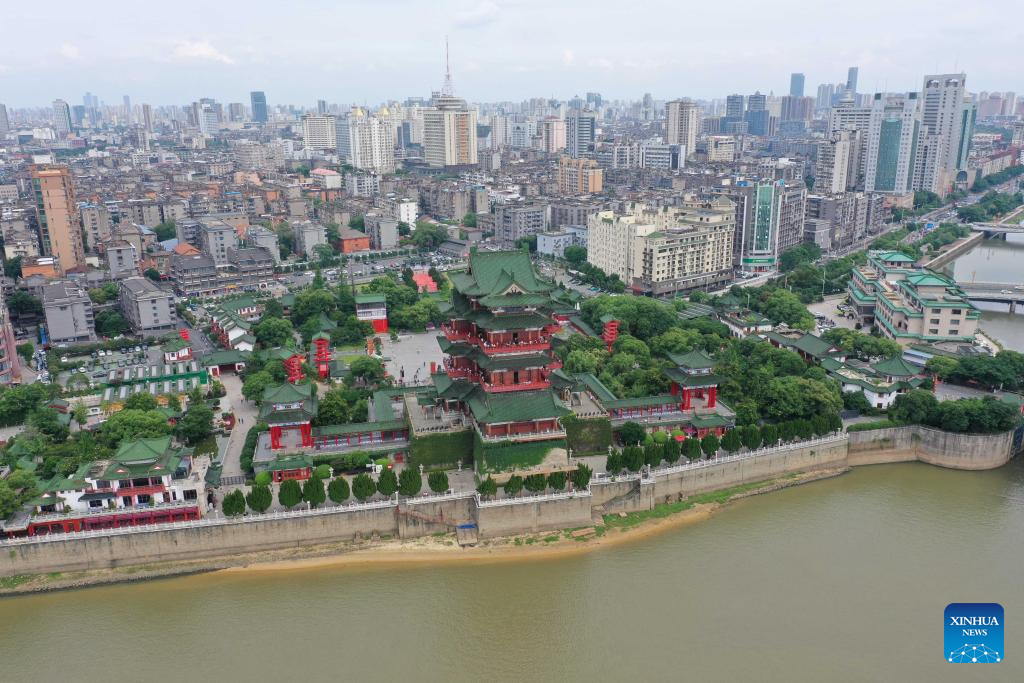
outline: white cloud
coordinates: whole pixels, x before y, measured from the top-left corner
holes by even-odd
[[[494,22],[498,20],[500,12],[499,6],[489,0],[484,0],[471,9],[456,13],[455,18],[455,26],[462,28],[470,28],[483,26]]]
[[[606,58],[597,58],[589,61],[588,66],[593,68],[606,69],[611,69],[614,65],[612,61]]]
[[[64,43],[58,48],[58,53],[63,57],[69,60],[78,61],[82,59],[82,56],[79,48],[71,43]]]
[[[176,44],[172,53],[174,58],[178,60],[192,60],[216,62],[229,65],[235,64],[235,60],[222,52],[206,41],[183,41]]]
[[[569,49],[564,49],[562,57],[563,64],[567,65],[571,65],[575,60],[575,55],[573,51]]]

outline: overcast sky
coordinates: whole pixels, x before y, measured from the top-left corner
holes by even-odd
[[[136,103],[183,104],[207,95],[224,102],[247,101],[249,90],[265,90],[270,103],[313,104],[318,98],[339,103],[373,103],[429,93],[442,85],[444,36],[449,35],[456,93],[472,101],[520,100],[532,96],[570,97],[596,90],[609,99],[636,98],[649,91],[658,99],[682,96],[710,98],[755,91],[786,94],[791,71],[806,73],[806,94],[815,95],[818,83],[845,81],[847,66],[860,66],[859,91],[919,89],[923,73],[966,71],[968,90],[1024,90],[1024,4],[1019,0],[860,0],[844,3],[797,0],[733,0],[726,2],[683,0],[359,0],[171,0],[163,2],[51,0],[43,3],[0,1],[0,101],[12,106],[47,105],[57,97],[78,105],[86,90],[113,104],[127,93]]]

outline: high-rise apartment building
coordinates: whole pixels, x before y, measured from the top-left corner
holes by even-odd
[[[804,96],[805,80],[805,75],[802,73],[791,73],[789,96],[793,97],[801,98]]]
[[[152,106],[148,104],[142,104],[142,123],[145,130],[150,133],[154,131],[154,123]]]
[[[540,122],[540,131],[541,147],[547,154],[556,154],[565,150],[566,144],[566,130],[565,121],[557,117],[547,117]]]
[[[743,95],[739,94],[733,94],[726,97],[726,108],[725,117],[731,121],[739,121],[743,120],[745,112],[745,99]]]
[[[857,93],[858,75],[859,69],[855,66],[848,68],[848,75],[846,83],[846,90],[854,95]]]
[[[564,156],[559,159],[558,174],[558,186],[561,193],[567,195],[593,194],[603,192],[603,171],[598,165],[598,161],[591,159],[574,159]]]
[[[825,140],[817,143],[817,157],[815,169],[814,190],[819,193],[831,195],[845,192],[848,188],[848,175],[850,168],[850,132],[840,130],[831,132]]]
[[[72,125],[71,110],[69,104],[61,98],[53,101],[54,119],[54,129],[58,137],[62,137],[68,135],[72,130]]]
[[[424,158],[429,166],[437,168],[473,166],[477,164],[477,112],[469,108],[464,100],[449,95],[439,94],[433,98],[432,107],[423,110],[423,142]]]
[[[10,129],[10,125],[7,111],[6,106],[2,103],[0,103],[0,136],[5,135]]]
[[[353,107],[348,115],[338,117],[336,124],[337,153],[341,159],[355,168],[376,173],[392,173],[395,169],[395,125],[387,108],[383,108],[374,115],[359,107]]]
[[[687,155],[692,155],[696,148],[696,139],[700,124],[699,108],[697,104],[688,98],[666,102],[666,143],[671,144],[678,144],[685,147]]]
[[[867,137],[870,126],[871,114],[871,107],[857,107],[848,90],[838,105],[829,111],[828,126],[828,133],[844,131],[849,134],[850,146],[849,161],[850,165],[847,174],[847,184],[849,189],[862,187],[865,173]]]
[[[736,237],[734,241],[733,254],[734,265],[745,271],[756,272],[769,272],[777,269],[779,256],[787,249],[797,245],[803,240],[806,188],[802,181],[796,182],[749,180],[739,180],[715,192],[731,200],[735,206]]]
[[[337,148],[337,128],[336,117],[329,115],[306,114],[302,118],[305,149],[312,151],[320,151]]]
[[[85,268],[85,261],[79,212],[75,197],[71,176],[67,167],[46,167],[34,166],[31,173],[35,196],[41,248],[44,255],[58,257],[60,269],[64,272]]]
[[[633,292],[666,297],[681,292],[723,284],[731,280],[733,275],[733,244],[735,229],[734,207],[727,199],[719,198],[708,201],[689,196],[676,206],[651,206],[629,203],[622,212],[602,211],[595,214],[588,221],[588,261],[609,274],[617,274]]]
[[[957,170],[966,158],[973,126],[965,126],[965,73],[925,75],[920,100],[920,136],[917,147],[913,184],[914,190],[925,190],[945,195],[954,182]],[[961,143],[966,132],[966,144]]]
[[[594,112],[573,110],[566,119],[566,153],[573,158],[578,158],[587,154],[596,140],[597,121]]]
[[[869,193],[902,194],[912,191],[915,162],[920,134],[920,111],[918,105],[918,93],[911,92],[904,95],[889,95],[878,93],[873,96],[865,156],[865,171],[864,190]]]
[[[250,95],[252,114],[252,120],[257,123],[266,123],[268,120],[268,113],[266,97],[264,92],[260,91],[252,91]]]

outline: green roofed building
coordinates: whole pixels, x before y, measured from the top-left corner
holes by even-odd
[[[292,445],[282,442],[283,432],[287,430],[299,430],[301,437],[301,443],[295,446],[310,447],[314,444],[312,434],[311,421],[317,414],[317,400],[313,392],[313,385],[308,383],[293,384],[287,381],[283,384],[270,386],[265,389],[261,400],[260,419],[269,426],[271,447],[274,451]]]
[[[563,403],[553,381],[567,394],[573,384],[552,376],[562,365],[551,349],[552,336],[562,328],[553,316],[557,313],[565,316],[573,307],[552,283],[538,276],[527,251],[480,252],[474,249],[470,254],[467,271],[449,274],[453,286],[451,320],[443,325],[439,344],[446,355],[442,371],[433,375],[437,401],[447,411],[459,411],[466,415],[484,441],[536,441],[563,439],[565,434],[559,419],[571,412]]]
[[[934,272],[917,266],[911,258],[901,252],[887,251],[871,251],[868,255],[866,264],[853,270],[848,287],[851,303],[862,325],[866,327],[875,326],[884,335],[906,346],[928,342],[955,342],[972,343],[978,327],[980,313],[953,280]]]

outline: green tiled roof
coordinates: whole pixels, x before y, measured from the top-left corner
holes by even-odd
[[[591,373],[580,373],[575,375],[575,378],[584,384],[594,395],[599,401],[604,402],[617,400],[617,397]]]
[[[392,420],[379,421],[364,423],[353,423],[342,425],[334,425],[314,428],[313,433],[317,436],[337,436],[358,433],[364,433],[384,431],[392,431],[406,428],[407,426],[404,420],[394,419]]]
[[[386,303],[386,298],[384,295],[374,294],[357,294],[354,298],[356,304],[363,304]]]
[[[277,471],[297,469],[312,467],[312,459],[305,455],[298,454],[294,455],[283,455],[268,463],[267,468],[268,471]]]
[[[668,368],[664,372],[667,377],[681,386],[689,388],[695,388],[717,386],[722,383],[722,378],[714,373],[694,374],[683,372],[675,368]]]
[[[921,369],[909,363],[900,356],[895,356],[879,362],[871,366],[874,371],[882,375],[897,377],[906,377],[921,374]]]
[[[552,304],[552,300],[548,295],[539,293],[522,293],[520,294],[488,295],[478,299],[482,305],[492,308],[503,307],[534,307]]]
[[[168,436],[146,439],[142,439],[123,443],[101,473],[94,475],[98,478],[115,480],[143,476],[156,476],[173,475],[181,461],[182,455],[188,451],[173,451],[170,445],[172,439]]]
[[[715,361],[706,353],[702,350],[693,350],[687,353],[683,354],[668,353],[668,357],[672,362],[681,367],[689,369],[709,369],[714,367]]]
[[[535,313],[512,314],[496,315],[488,312],[480,311],[466,316],[481,329],[496,330],[513,330],[535,328],[542,328],[553,323],[551,318]]]
[[[220,350],[212,353],[202,358],[202,366],[208,367],[246,362],[249,358],[251,353],[247,351],[229,350]]]
[[[442,335],[437,337],[439,345],[443,353],[453,356],[465,356],[470,354],[476,347],[465,342],[452,342]]]
[[[549,418],[560,418],[572,412],[563,406],[556,400],[553,392],[549,390],[524,392],[516,392],[489,394],[477,387],[468,397],[467,402],[477,422],[488,424],[531,421]]]
[[[931,273],[923,273],[909,276],[906,279],[906,281],[916,286],[940,286],[945,287],[952,286],[952,283],[946,279]]]
[[[883,261],[909,263],[913,263],[914,259],[899,251],[890,251],[876,254],[877,258]]]
[[[175,338],[163,344],[162,349],[165,353],[179,351],[183,349],[191,347],[191,342],[179,338]]]
[[[813,356],[820,357],[824,356],[830,352],[833,348],[829,343],[814,335],[807,333],[795,338],[790,337],[774,333],[768,333],[766,337],[777,341],[783,346],[797,349]]]
[[[468,394],[472,392],[476,385],[464,379],[459,379],[453,380],[446,374],[441,372],[433,374],[432,378],[437,391],[438,398],[450,400],[463,400]]]
[[[285,383],[266,387],[261,400],[265,403],[295,403],[303,400],[308,399],[312,396],[312,384],[292,384],[286,381]]]
[[[705,415],[696,415],[689,420],[690,424],[698,428],[711,428],[728,426],[732,423],[728,419],[716,413]]]
[[[528,251],[507,251],[491,252],[471,251],[468,270],[464,273],[454,273],[449,275],[456,289],[463,294],[471,296],[496,295],[503,294],[513,285],[523,291],[531,293],[549,293],[552,287],[538,278],[535,272]]]

